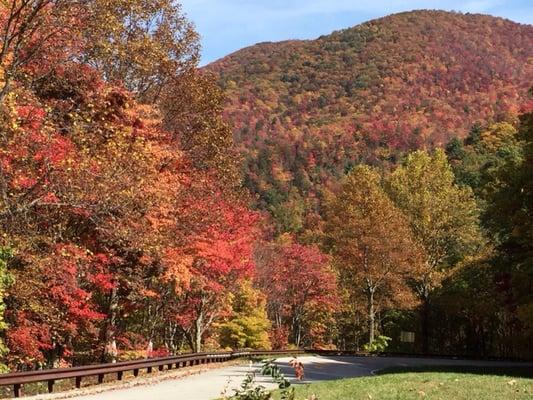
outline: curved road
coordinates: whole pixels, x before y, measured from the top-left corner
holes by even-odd
[[[181,399],[194,400],[208,400],[220,398],[225,388],[228,394],[234,393],[231,389],[239,386],[247,372],[258,369],[259,365],[238,365],[209,370],[201,373],[174,380],[165,380],[152,385],[134,387],[110,391],[97,394],[74,397],[78,400],[117,400],[121,399],[136,400],[154,399],[159,400],[177,400]],[[380,369],[391,367],[424,366],[461,366],[494,367],[516,366],[533,367],[533,363],[523,363],[438,359],[387,357],[346,357],[304,356],[298,358],[305,365],[305,380],[297,383],[304,383],[352,377],[367,376]],[[288,365],[290,358],[279,358],[277,362],[291,381],[296,383],[292,370]],[[269,388],[275,387],[270,383],[265,381],[262,377],[258,376],[257,382]]]

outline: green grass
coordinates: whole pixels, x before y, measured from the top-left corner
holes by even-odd
[[[397,370],[384,371],[377,376],[337,380],[304,385],[296,385],[296,399],[301,400],[316,395],[318,400],[419,400],[423,399],[434,400],[533,400],[533,379],[514,376],[520,373],[512,373],[508,376],[501,374],[499,370],[492,374],[481,374],[481,370],[473,371],[469,373],[449,371],[413,372],[401,372]],[[279,399],[279,394],[275,394],[273,399]]]

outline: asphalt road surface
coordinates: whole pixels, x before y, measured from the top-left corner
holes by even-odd
[[[258,369],[259,365],[238,365],[209,370],[198,374],[174,380],[165,380],[152,385],[134,387],[110,391],[97,394],[75,397],[76,400],[179,400],[208,400],[220,398],[224,390],[229,394],[233,393],[232,389],[239,386],[247,372]],[[526,364],[522,363],[460,360],[387,357],[342,357],[304,356],[298,358],[305,366],[305,379],[301,382],[296,382],[292,369],[287,365],[291,358],[281,358],[277,360],[287,377],[294,383],[307,383],[319,381],[371,375],[378,370],[390,367],[425,366],[466,366],[487,367],[520,365],[533,367],[533,363]],[[269,388],[275,387],[258,375],[257,382]]]

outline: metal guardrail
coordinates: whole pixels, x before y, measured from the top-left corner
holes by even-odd
[[[105,374],[115,374],[118,381],[122,380],[124,372],[133,371],[134,377],[138,376],[140,370],[145,369],[149,374],[157,367],[162,372],[166,366],[168,370],[197,365],[223,362],[235,359],[259,356],[274,356],[282,354],[302,354],[313,351],[299,350],[284,350],[262,351],[255,351],[215,352],[192,353],[173,356],[112,363],[89,365],[76,367],[0,374],[0,386],[13,386],[14,397],[19,398],[22,394],[22,388],[24,384],[40,382],[47,382],[49,394],[53,392],[55,381],[65,379],[75,379],[75,387],[80,389],[83,378],[96,376],[99,384],[103,382]]]
[[[203,364],[219,363],[240,358],[247,358],[264,356],[269,357],[283,355],[293,355],[312,354],[328,356],[367,356],[371,354],[354,351],[314,349],[297,349],[293,350],[260,350],[221,352],[190,353],[167,357],[153,358],[113,363],[99,364],[66,368],[0,374],[0,386],[13,386],[14,397],[20,397],[22,393],[22,388],[24,384],[40,382],[47,382],[49,393],[53,392],[55,382],[64,379],[75,379],[75,387],[80,389],[83,378],[92,377],[97,377],[98,383],[103,383],[104,376],[110,374],[116,374],[116,380],[122,380],[124,372],[133,371],[133,375],[137,377],[140,370],[146,369],[146,373],[151,373],[155,367],[163,371],[166,365],[168,370]],[[404,353],[383,353],[378,356],[400,357],[449,358],[455,359],[460,358],[469,359],[465,356],[419,355]]]

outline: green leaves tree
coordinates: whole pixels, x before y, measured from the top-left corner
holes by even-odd
[[[2,248],[0,251],[0,331],[5,331],[8,327],[4,319],[4,313],[6,308],[5,304],[6,290],[13,282],[11,274],[9,274],[7,264],[8,259],[11,257],[11,250],[7,248]],[[4,357],[8,353],[8,349],[2,338],[0,340],[0,357]],[[4,372],[7,368],[5,364],[0,364],[0,372]]]
[[[533,331],[533,297],[532,293],[533,283],[533,110],[521,115],[518,137],[523,141],[523,156],[508,159],[506,163],[499,169],[493,184],[492,190],[489,195],[489,202],[484,219],[489,230],[498,240],[500,255],[496,261],[504,275],[510,276],[512,287],[512,302],[516,304],[518,313],[522,321]]]

